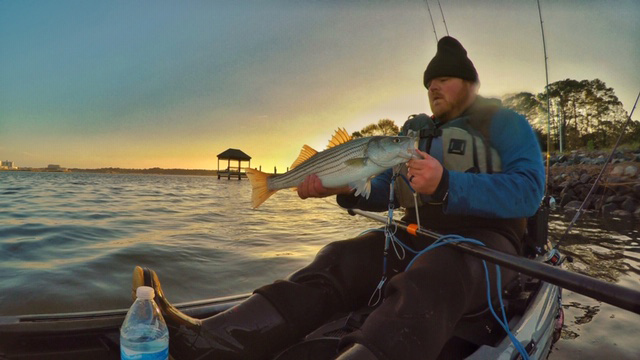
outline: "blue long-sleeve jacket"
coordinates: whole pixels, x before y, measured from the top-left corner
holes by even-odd
[[[524,117],[510,110],[501,108],[491,116],[489,131],[489,141],[500,157],[502,165],[501,172],[492,174],[478,173],[469,173],[445,170],[446,174],[442,177],[448,184],[440,184],[439,189],[448,187],[448,193],[440,211],[445,215],[467,216],[491,219],[511,219],[532,216],[538,208],[544,193],[544,168],[540,149],[533,130]],[[373,211],[385,211],[389,206],[389,187],[393,171],[389,169],[372,180],[372,191],[369,199],[350,196],[338,196],[338,202],[341,206]]]

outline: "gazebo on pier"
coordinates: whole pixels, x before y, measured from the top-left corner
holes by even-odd
[[[245,167],[250,167],[250,163],[251,157],[242,151],[238,149],[229,148],[225,151],[217,155],[218,161],[218,168],[217,175],[218,179],[226,175],[227,179],[231,179],[232,176],[237,176],[239,181],[242,176],[246,176],[246,172],[242,171],[242,162],[247,161],[248,165]],[[220,169],[220,160],[227,160],[227,165],[226,169]],[[237,167],[235,162],[233,169],[231,163],[232,161],[237,162]]]

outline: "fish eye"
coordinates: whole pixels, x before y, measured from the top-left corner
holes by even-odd
[[[400,141],[400,139],[398,138],[394,138],[393,141],[395,143],[399,143]]]

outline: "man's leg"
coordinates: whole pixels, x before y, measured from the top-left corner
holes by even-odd
[[[312,263],[290,275],[287,279],[259,288],[254,292],[267,298],[301,335],[305,335],[320,325],[336,312],[352,311],[365,305],[382,276],[384,239],[384,232],[376,231],[348,240],[333,242],[319,251]]]
[[[435,359],[444,345],[452,335],[456,324],[464,314],[480,310],[487,305],[486,294],[485,271],[481,260],[449,247],[443,246],[428,252],[417,259],[411,268],[391,279],[386,289],[384,301],[366,320],[361,330],[345,338],[345,344],[356,342],[365,346],[380,359]],[[507,253],[516,254],[514,247],[506,238],[494,232],[483,230],[461,232],[462,235],[482,241],[489,247]],[[515,277],[515,272],[502,270],[502,283],[505,284]],[[494,288],[495,286],[495,265],[487,263]]]
[[[337,311],[364,306],[381,273],[384,236],[382,232],[373,232],[351,240],[335,242],[324,247],[310,265],[294,273],[287,279],[257,289],[251,297],[242,303],[224,312],[202,320],[192,318],[182,313],[167,301],[158,279],[153,270],[138,268],[134,272],[134,289],[141,285],[153,286],[156,291],[156,300],[170,329],[170,353],[178,360],[206,359],[229,360],[266,359],[302,337],[321,324]]]

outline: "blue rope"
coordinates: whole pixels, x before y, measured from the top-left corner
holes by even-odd
[[[398,239],[390,229],[393,220],[394,202],[394,182],[399,175],[406,183],[411,191],[415,194],[415,191],[408,180],[404,175],[394,171],[390,184],[390,192],[388,212],[388,220],[386,226],[381,229],[372,229],[371,231],[385,231],[385,243],[383,265],[383,278],[370,299],[370,303],[375,295],[381,296],[382,287],[386,281],[387,277],[387,257],[389,246],[391,242],[399,244],[405,249],[415,254],[414,258],[411,260],[405,269],[406,272],[420,256],[438,247],[452,243],[465,242],[485,246],[485,244],[477,240],[466,238],[454,234],[442,236],[426,248],[420,251],[415,251]],[[528,354],[522,345],[513,334],[509,327],[502,296],[500,267],[496,265],[497,288],[503,321],[496,313],[491,301],[489,272],[485,261],[482,260],[485,271],[485,278],[487,286],[487,301],[491,312],[496,320],[506,332],[513,344],[520,354],[523,360],[529,360]],[[379,297],[375,303],[379,302]],[[365,231],[363,234],[369,232]]]
[[[515,347],[521,355],[523,360],[529,360],[528,354],[520,342],[513,334],[510,330],[509,326],[504,309],[501,292],[497,294],[500,301],[504,322],[500,320],[494,309],[491,301],[490,288],[490,282],[488,270],[485,260],[482,260],[485,271],[485,278],[487,285],[487,299],[489,306],[490,311],[496,320],[506,332]],[[497,272],[497,282],[500,283],[501,279],[500,271],[498,266],[496,264]],[[497,288],[500,288],[499,284]]]
[[[516,349],[520,354],[523,360],[529,360],[529,356],[528,354],[518,339],[514,336],[509,327],[502,297],[500,266],[496,265],[496,272],[498,296],[501,308],[502,320],[500,318],[496,313],[493,307],[491,299],[489,272],[485,261],[483,259],[482,261],[485,271],[485,278],[487,286],[487,300],[490,311],[496,320],[505,331]],[[455,243],[464,242],[484,246],[486,245],[478,240],[466,238],[454,234],[452,235],[445,235],[439,238],[433,243],[426,248],[417,253],[405,269],[406,272],[419,257],[432,250],[438,247],[446,245],[450,243]]]

